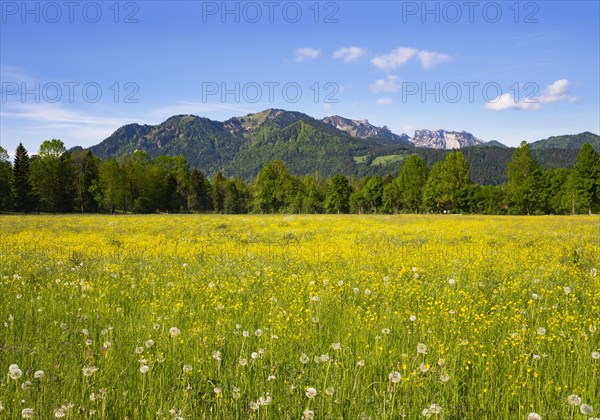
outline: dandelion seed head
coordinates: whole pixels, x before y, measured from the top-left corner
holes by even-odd
[[[89,377],[93,375],[95,372],[99,370],[97,367],[93,366],[90,366],[82,368],[82,372],[85,377]]]
[[[305,420],[313,420],[314,418],[314,411],[307,409],[303,411],[303,415],[302,419]]]
[[[593,410],[594,411],[592,406],[587,404],[581,404],[580,408],[580,412],[584,415],[589,415],[593,414]]]
[[[311,399],[317,396],[317,390],[313,387],[308,387],[305,392],[306,396]]]
[[[388,377],[389,379],[392,383],[396,383],[400,382],[401,378],[401,374],[399,372],[395,371],[394,371],[390,373],[389,373]]]
[[[24,408],[21,413],[23,419],[24,418],[33,418],[34,416],[34,409],[32,408]]]

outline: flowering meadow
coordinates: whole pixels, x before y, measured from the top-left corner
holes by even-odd
[[[532,217],[425,216],[277,216],[156,215],[152,216],[3,216],[0,220],[0,418],[133,419],[526,419],[594,419],[600,412],[600,222],[598,216]]]

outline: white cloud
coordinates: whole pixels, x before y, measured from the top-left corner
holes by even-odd
[[[320,55],[320,50],[312,48],[300,48],[295,50],[295,60],[299,62],[307,60],[317,59]]]
[[[425,69],[428,69],[436,65],[449,61],[452,58],[449,55],[436,52],[420,51],[418,54],[418,58],[421,62],[421,66]]]
[[[526,97],[520,100],[516,101],[511,93],[505,93],[485,104],[485,108],[496,111],[500,111],[512,109],[517,110],[539,110],[543,108],[543,104],[548,104],[560,102],[566,102],[571,103],[576,102],[578,98],[569,94],[570,82],[566,79],[560,79],[547,86],[544,90],[542,95],[538,97]]]
[[[381,106],[390,105],[394,102],[393,101],[391,98],[378,98],[377,101],[377,105]]]
[[[393,69],[402,65],[418,54],[418,50],[404,47],[400,47],[388,54],[381,55],[377,56],[372,60],[372,64],[376,67],[380,69],[386,70]]]
[[[544,89],[543,95],[539,97],[540,102],[546,103],[567,102],[572,103],[578,100],[578,97],[570,96],[568,91],[571,84],[567,79],[560,79],[549,85]]]
[[[58,104],[26,103],[16,104],[10,106],[9,110],[4,110],[0,113],[0,117],[6,119],[12,119],[29,120],[39,122],[61,123],[98,126],[119,126],[131,122],[120,118],[99,117],[69,110],[64,108]]]
[[[523,110],[527,109],[536,110],[541,109],[541,105],[538,103],[531,100],[524,99],[520,101],[515,101],[513,96],[509,93],[505,93],[485,104],[485,108],[488,109],[498,111],[509,110],[507,109]]]
[[[11,124],[2,124],[2,138],[8,138],[17,137],[12,133],[19,132],[19,141],[23,136],[23,142],[28,144],[32,151],[36,142],[27,139],[46,138],[60,138],[68,147],[77,145],[86,146],[98,143],[107,137],[120,127],[133,121],[129,118],[104,117],[87,114],[79,111],[66,109],[59,104],[27,103],[5,105],[0,113],[0,118],[7,123],[12,120]],[[22,128],[20,121],[26,122]]]
[[[356,61],[365,55],[368,52],[364,49],[359,47],[347,47],[341,48],[334,52],[333,57],[335,59],[343,59],[346,63]]]
[[[399,77],[395,75],[390,75],[385,79],[377,79],[374,84],[370,85],[369,88],[371,92],[376,93],[384,92],[393,93],[397,92],[400,88]]]
[[[399,47],[390,53],[377,56],[371,61],[374,66],[383,70],[389,70],[394,69],[403,65],[413,58],[417,58],[420,62],[423,69],[428,69],[436,65],[450,60],[451,56],[446,54],[404,47]]]

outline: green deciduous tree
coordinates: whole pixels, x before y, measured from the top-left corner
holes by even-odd
[[[543,186],[542,173],[539,167],[532,158],[528,143],[523,141],[519,147],[514,151],[512,158],[508,165],[508,171],[507,196],[511,214],[531,214],[543,210]]]
[[[264,165],[264,166],[258,174],[254,184],[254,207],[257,212],[262,213],[277,213],[291,206],[292,202],[297,196],[299,184],[289,173],[283,161],[274,161]]]
[[[189,176],[187,196],[187,202],[188,210],[202,212],[207,212],[213,210],[212,187],[209,181],[199,169],[192,169]]]
[[[418,212],[422,205],[423,191],[427,182],[428,174],[428,169],[424,159],[417,155],[411,155],[404,163],[396,180],[400,195],[400,204],[402,208],[412,212]]]
[[[579,153],[576,162],[573,168],[573,177],[574,191],[578,201],[585,209],[590,214],[600,207],[600,156],[592,147],[589,143],[585,143]]]
[[[383,202],[383,189],[384,191],[383,179],[379,176],[374,176],[369,179],[362,192],[364,199],[365,207],[367,211],[373,213],[377,213],[381,210]]]
[[[40,146],[38,155],[31,162],[31,172],[30,177],[33,191],[39,203],[39,210],[51,212],[72,212],[74,207],[75,183],[75,174],[71,155],[67,152],[63,142],[57,139],[44,141]]]
[[[12,193],[11,189],[13,172],[12,174],[12,168],[7,151],[0,146],[0,211],[4,211],[12,209]]]
[[[94,195],[92,186],[99,181],[99,169],[101,161],[89,151],[82,151],[73,153],[72,158],[75,177],[75,205],[82,213],[87,212],[97,212],[99,209],[99,204]]]
[[[325,210],[329,213],[349,213],[350,209],[350,197],[352,193],[352,189],[350,185],[347,177],[341,174],[334,175],[329,184],[325,200]]]
[[[423,192],[423,199],[426,207],[431,210],[449,212],[466,211],[468,207],[469,185],[470,187],[469,170],[468,165],[462,153],[458,151],[453,151],[448,154],[444,161],[440,161],[435,163],[430,173]]]

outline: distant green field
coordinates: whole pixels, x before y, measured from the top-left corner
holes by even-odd
[[[402,155],[389,155],[385,156],[381,156],[374,159],[371,165],[374,166],[384,166],[395,162],[399,162],[405,159],[406,158]]]

